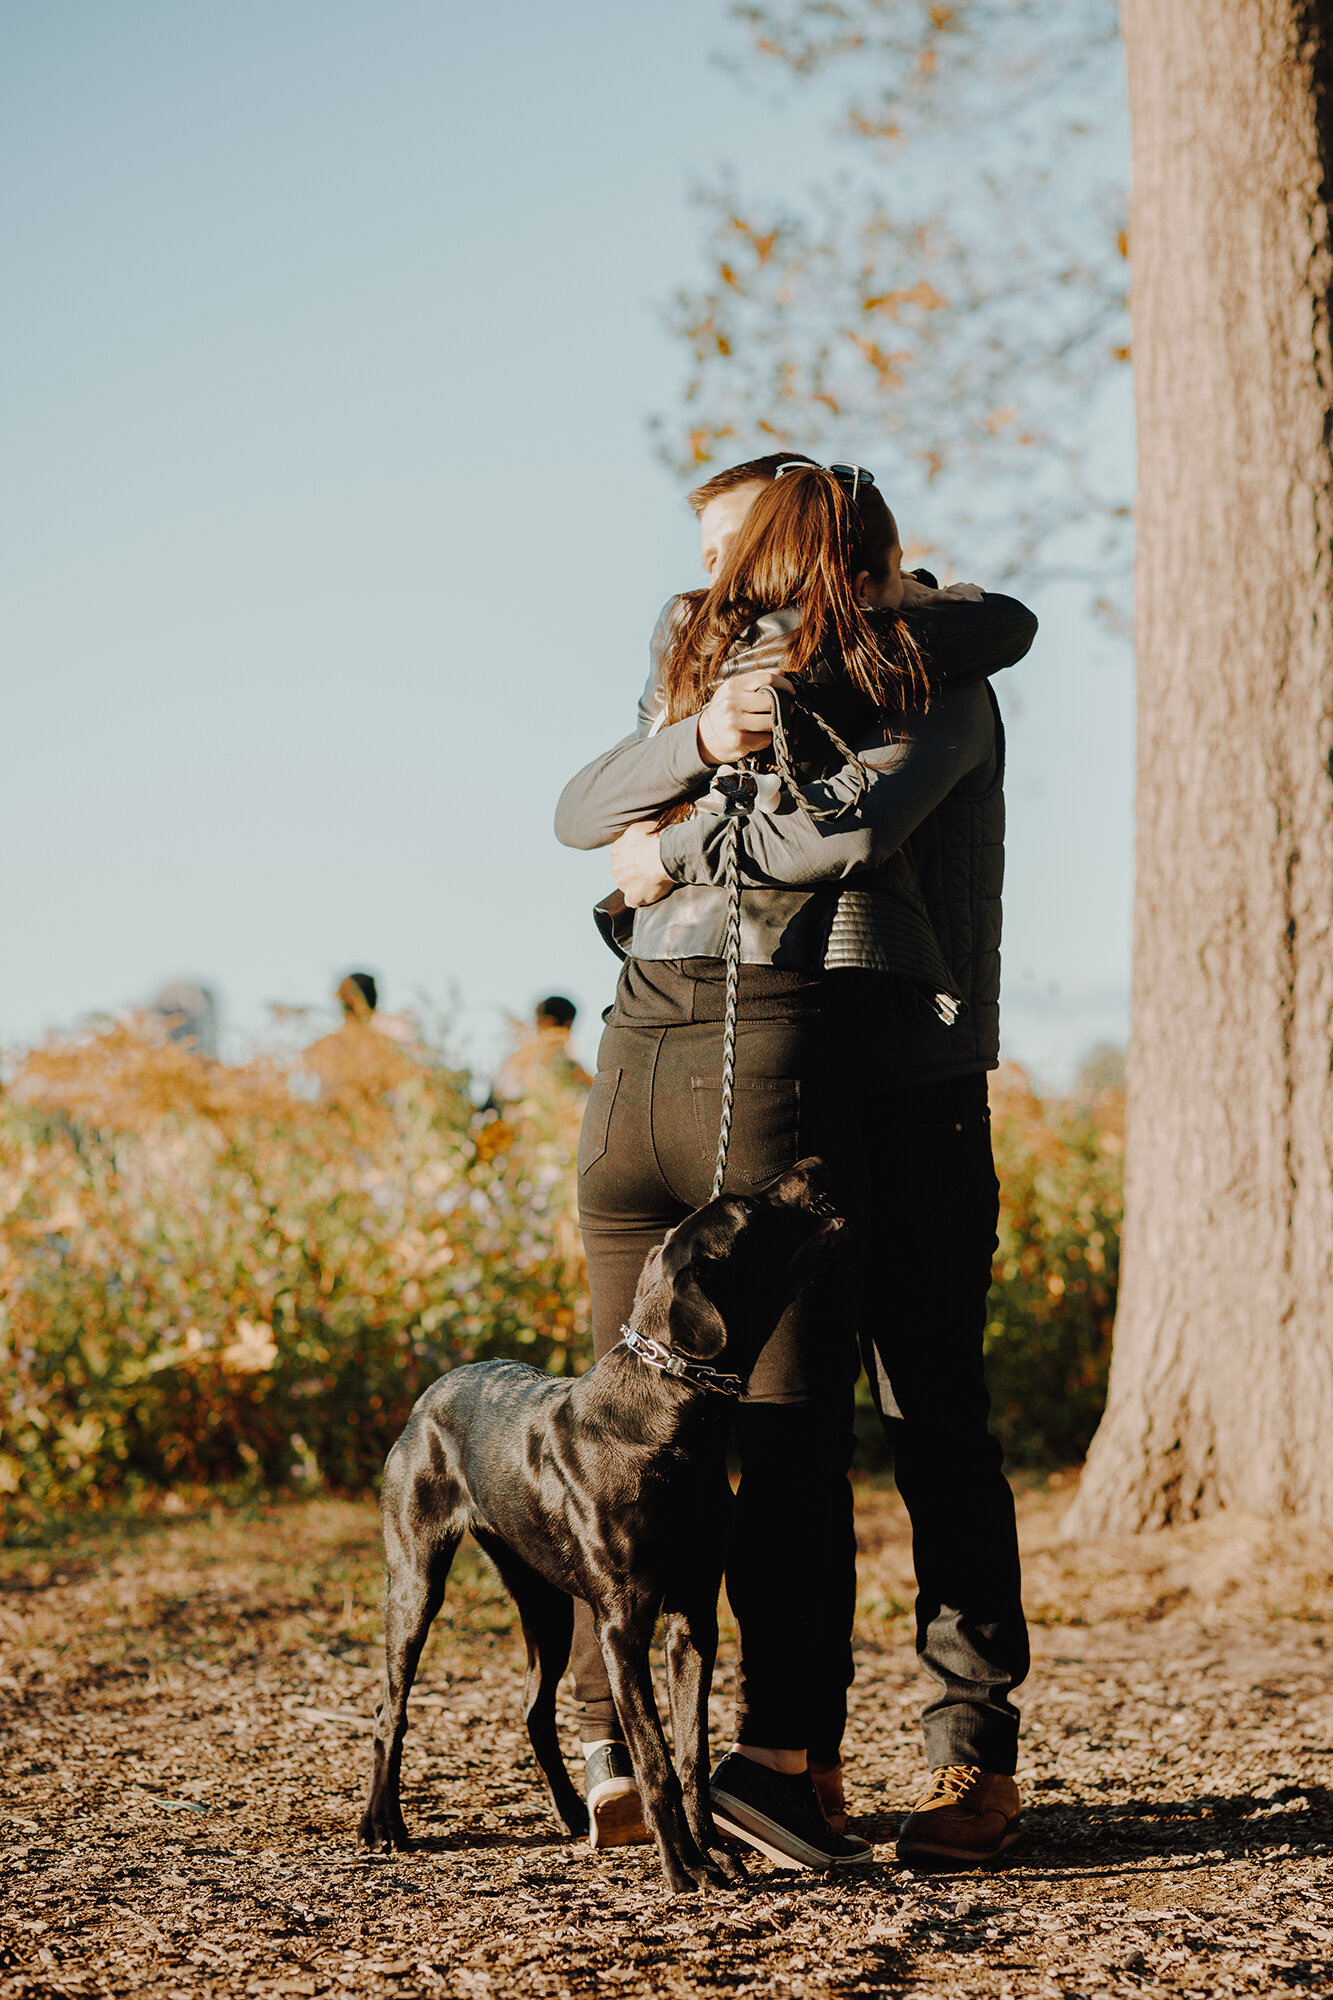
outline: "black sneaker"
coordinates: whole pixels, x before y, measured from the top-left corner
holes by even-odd
[[[825,1819],[815,1786],[808,1772],[795,1775],[782,1774],[741,1755],[731,1753],[723,1757],[712,1777],[710,1793],[714,1817],[718,1827],[751,1845],[779,1864],[796,1864],[815,1871],[864,1865],[874,1860],[873,1847],[856,1837],[832,1832]]]
[[[647,1842],[650,1837],[644,1821],[641,1801],[628,1748],[624,1743],[608,1740],[597,1744],[585,1758],[585,1797],[589,1818],[589,1845],[594,1849]]]

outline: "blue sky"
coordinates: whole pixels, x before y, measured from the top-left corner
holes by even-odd
[[[587,1054],[616,969],[587,919],[606,865],[555,845],[550,811],[565,776],[629,726],[659,603],[697,578],[697,543],[679,483],[655,461],[645,420],[672,407],[684,371],[659,311],[700,268],[689,186],[731,164],[750,186],[793,195],[837,160],[818,117],[741,88],[713,59],[734,42],[720,0],[459,6],[440,0],[230,0],[224,8],[162,0],[11,2],[0,13],[0,226],[8,299],[0,335],[5,387],[2,650],[6,752],[0,830],[8,863],[0,1043],[23,1044],[95,1010],[144,1001],[165,977],[191,973],[217,986],[233,1037],[263,1030],[266,1002],[322,1004],[349,965],[374,968],[390,1005],[456,996],[467,1049],[488,1061],[506,1014],[557,988],[580,1002]],[[1001,689],[1010,725],[1010,830],[1004,1001],[1007,1050],[1057,1080],[1090,1041],[1125,1033],[1132,771],[1131,673],[1069,585],[1033,596],[1044,626],[1035,652]]]

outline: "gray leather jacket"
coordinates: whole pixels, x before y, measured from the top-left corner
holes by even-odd
[[[990,595],[979,604],[952,603],[908,616],[941,688],[926,710],[868,720],[850,746],[873,770],[863,800],[839,819],[813,822],[786,800],[783,809],[751,815],[743,836],[742,958],[748,962],[892,973],[934,1003],[934,1018],[916,1020],[903,1043],[909,1080],[994,1064],[998,1049],[998,957],[1003,851],[1003,730],[986,677],[1025,655],[1037,630],[1034,615],[1013,599]],[[713,773],[699,755],[695,721],[662,726],[658,671],[674,615],[675,599],[658,619],[636,731],[570,780],[557,807],[556,834],[565,844],[587,849],[608,843],[630,824],[707,790]],[[661,834],[663,865],[681,886],[659,903],[629,915],[615,896],[600,907],[604,933],[622,953],[655,960],[722,956],[724,913],[720,816],[698,811]],[[762,620],[728,662],[728,672],[764,663],[790,620],[778,612]],[[852,772],[835,767],[802,772],[802,792],[817,804],[847,803],[853,792]]]

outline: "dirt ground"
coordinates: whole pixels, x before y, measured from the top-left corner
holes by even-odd
[[[506,1598],[479,1558],[466,1554],[423,1667],[405,1763],[405,1813],[421,1844],[407,1858],[363,1857],[351,1842],[366,1777],[376,1676],[378,1543],[372,1506],[324,1501],[162,1518],[0,1556],[0,1681],[7,1779],[0,1808],[0,1995],[232,2000],[239,1995],[551,1996],[910,1995],[1016,2000],[1088,1995],[1333,1993],[1333,1690],[1333,1538],[1229,1518],[1123,1544],[1076,1548],[1058,1539],[1068,1488],[1021,1496],[1035,1669],[1023,1696],[1026,1834],[999,1867],[925,1876],[898,1868],[889,1841],[922,1776],[915,1714],[926,1693],[911,1650],[910,1563],[903,1514],[889,1491],[859,1487],[862,1581],[849,1776],[854,1829],[883,1845],[881,1861],[852,1884],[777,1869],[755,1857],[747,1892],[671,1900],[644,1848],[594,1855],[556,1830],[518,1728],[519,1645]],[[731,1634],[715,1691],[714,1746],[726,1741]]]

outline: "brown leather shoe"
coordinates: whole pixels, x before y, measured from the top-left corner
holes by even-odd
[[[838,1834],[845,1834],[847,1829],[847,1815],[845,1802],[842,1764],[822,1765],[811,1762],[808,1766],[826,1821],[832,1831]]]
[[[1020,1794],[1012,1777],[982,1771],[975,1767],[949,1767],[933,1771],[929,1786],[900,1829],[895,1851],[899,1860],[938,1859],[976,1863],[995,1857],[1019,1836]]]

